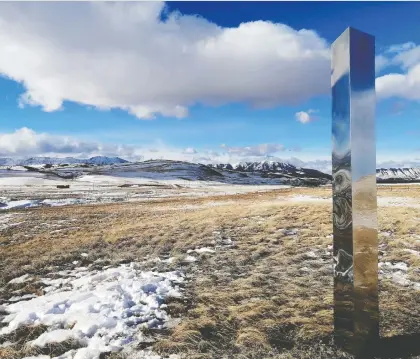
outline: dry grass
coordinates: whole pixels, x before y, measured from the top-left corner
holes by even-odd
[[[327,248],[332,242],[331,204],[327,203],[286,203],[283,198],[292,194],[286,191],[197,199],[161,200],[149,203],[100,205],[41,209],[25,211],[26,224],[0,232],[0,243],[2,250],[0,256],[1,282],[6,283],[11,279],[26,273],[41,275],[56,266],[63,267],[75,260],[82,260],[80,254],[85,251],[90,256],[84,260],[87,264],[101,257],[105,264],[168,255],[179,258],[173,263],[164,266],[181,266],[191,279],[186,286],[187,300],[168,299],[168,312],[175,317],[182,317],[180,324],[166,333],[154,333],[157,340],[153,348],[162,354],[183,353],[189,358],[350,358],[331,344],[332,324],[332,260]],[[420,209],[391,207],[379,209],[379,232],[388,231],[392,233],[390,237],[378,235],[384,261],[405,261],[409,266],[409,277],[419,279],[420,258],[404,249],[420,250],[420,240],[412,236],[419,233]],[[420,292],[398,287],[389,280],[380,282],[381,330],[383,336],[420,332]],[[231,238],[236,244],[230,248],[217,248],[214,255],[201,255],[200,262],[185,264],[182,259],[188,249],[205,246],[213,247],[220,238]],[[378,196],[418,197],[418,190],[378,189]],[[294,194],[330,196],[330,188],[296,189]],[[39,293],[43,290],[26,284],[18,288],[22,293],[33,292]],[[6,352],[13,349],[2,349],[0,358],[15,358]],[[0,296],[5,298],[12,289],[9,284]]]

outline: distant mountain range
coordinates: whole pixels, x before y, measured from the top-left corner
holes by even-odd
[[[303,178],[315,178],[320,179],[331,180],[332,176],[317,170],[297,167],[291,164],[282,162],[274,161],[264,161],[260,162],[242,162],[238,164],[234,165],[230,164],[224,164],[208,165],[213,168],[234,171],[254,173],[263,173],[267,176],[272,175],[283,175],[292,177]]]
[[[211,165],[212,167],[220,169],[243,172],[259,172],[267,174],[281,174],[293,177],[327,179],[331,181],[332,177],[331,175],[312,169],[297,167],[288,163],[269,161],[264,161],[262,162],[245,162],[234,165],[230,164],[221,164]],[[413,183],[420,182],[420,168],[390,168],[388,169],[380,168],[376,170],[377,183]]]
[[[118,157],[96,156],[88,159],[84,159],[69,157],[62,158],[48,157],[34,157],[22,159],[0,158],[0,166],[24,166],[47,165],[61,165],[65,164],[69,165],[74,164],[102,165],[106,165],[123,163],[127,163],[129,162]]]
[[[420,182],[420,168],[391,168],[387,169],[381,168],[376,170],[377,174],[377,183],[389,183]]]
[[[12,168],[16,166],[22,166],[36,171],[68,178],[76,177],[81,174],[90,172],[89,167],[93,167],[97,173],[132,172],[136,175],[157,173],[162,174],[171,172],[171,176],[183,178],[173,173],[179,174],[184,173],[185,178],[215,181],[226,181],[230,183],[264,183],[302,185],[321,185],[331,183],[332,175],[313,169],[297,167],[289,163],[274,161],[248,162],[242,162],[238,164],[213,164],[209,165],[197,164],[179,161],[159,160],[152,160],[133,163],[118,157],[97,156],[87,159],[68,157],[64,158],[44,157],[34,157],[23,159],[0,158],[0,167]],[[380,168],[377,172],[377,183],[397,183],[420,182],[420,168],[392,168],[388,169]]]
[[[164,180],[179,179],[189,181],[196,180],[234,184],[273,185],[314,186],[329,184],[331,176],[315,170],[303,169],[287,164],[278,162],[274,164],[270,163],[251,163],[243,164],[235,169],[226,165],[212,166],[201,164],[167,160],[151,160],[132,163],[120,158],[96,157],[90,159],[58,158],[33,158],[17,160],[5,159],[0,159],[0,166],[13,171],[18,166],[24,167],[28,171],[47,176],[59,177],[65,179],[73,179],[89,174],[125,177],[137,177]]]

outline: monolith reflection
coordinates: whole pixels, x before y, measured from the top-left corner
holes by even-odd
[[[355,353],[363,351],[366,346],[379,337],[378,312],[378,258],[376,196],[375,101],[375,52],[374,37],[349,27],[332,45],[332,140],[333,144],[332,161],[333,178],[334,290],[334,322],[336,343]]]

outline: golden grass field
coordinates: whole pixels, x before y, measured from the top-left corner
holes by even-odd
[[[34,209],[13,212],[19,225],[0,232],[0,298],[4,298],[12,291],[40,294],[41,289],[33,285],[8,285],[9,280],[24,274],[41,275],[55,266],[61,267],[79,258],[82,252],[90,254],[83,260],[89,262],[103,258],[103,265],[132,261],[140,261],[146,257],[171,256],[177,258],[173,263],[148,264],[164,269],[181,268],[189,278],[185,286],[185,299],[168,299],[168,311],[172,317],[180,318],[178,325],[165,331],[147,333],[154,337],[153,350],[162,355],[177,353],[189,358],[352,358],[332,345],[333,301],[332,256],[329,247],[332,243],[332,218],[330,201],[296,202],[286,200],[293,195],[307,195],[331,198],[331,188],[297,189],[193,199],[162,199],[151,202],[76,206]],[[420,208],[396,206],[378,208],[380,262],[402,261],[408,264],[408,279],[420,283],[420,255],[415,254],[420,248]],[[388,279],[380,279],[380,319],[382,336],[420,333],[420,291],[399,285]],[[16,345],[0,350],[0,358],[18,359],[33,353],[25,345],[39,328],[27,328],[15,334]],[[231,247],[217,247],[215,254],[201,254],[201,259],[193,264],[183,261],[186,251],[198,247],[214,247],[214,242],[229,237],[235,244]],[[378,197],[407,197],[420,200],[420,189],[386,186],[378,189]],[[113,354],[108,358],[116,358],[122,355]],[[60,347],[50,349],[61,353]],[[283,230],[297,230],[294,234]]]

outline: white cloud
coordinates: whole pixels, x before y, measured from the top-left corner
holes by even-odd
[[[376,144],[375,121],[376,97],[374,89],[359,91],[353,91],[351,101],[350,110],[354,117],[351,122],[351,141],[352,145],[351,154],[352,160],[360,161],[357,166],[353,166],[352,171],[352,179],[356,181],[363,177],[374,173],[376,164]]]
[[[306,100],[313,96],[329,93],[330,69],[329,45],[312,30],[296,30],[285,25],[262,21],[243,23],[237,27],[223,28],[200,17],[171,13],[163,23],[159,18],[164,6],[162,2],[35,3],[1,2],[0,10],[0,73],[23,84],[27,90],[20,100],[20,105],[40,105],[46,112],[60,109],[65,101],[72,101],[102,109],[120,108],[142,119],[149,119],[157,115],[184,117],[188,115],[188,107],[194,104],[217,105],[233,102],[241,102],[258,107],[295,103]]]
[[[384,98],[395,97],[404,98],[410,100],[420,100],[420,63],[415,66],[409,69],[407,73],[403,74],[388,74],[380,77],[376,79],[376,91],[379,98]]]
[[[267,144],[252,146],[232,147],[226,146],[222,153],[212,150],[202,150],[194,149],[195,153],[186,153],[185,149],[170,146],[160,143],[153,147],[106,144],[95,142],[82,141],[73,137],[53,135],[45,133],[39,133],[27,128],[22,128],[10,133],[0,133],[0,157],[25,157],[40,156],[63,157],[71,156],[84,158],[99,155],[116,156],[133,161],[155,159],[163,159],[196,162],[207,164],[212,163],[230,163],[234,164],[245,161],[249,162],[267,160],[285,162],[301,167],[317,169],[327,173],[331,173],[331,157],[328,150],[318,151],[314,149],[309,149],[299,152],[290,148],[291,157],[279,156],[286,153],[284,145],[276,144]],[[377,167],[420,167],[420,159],[417,151],[410,154],[404,153],[378,153]]]
[[[391,45],[385,52],[388,53],[398,53],[409,50],[416,46],[415,43],[411,42],[407,42],[407,43]]]
[[[403,69],[408,69],[420,63],[420,46],[416,46],[406,51],[401,52],[396,55],[393,61],[395,63],[402,66]]]
[[[301,111],[296,113],[295,116],[296,120],[301,123],[304,124],[306,124],[315,120],[317,118],[311,114],[319,111],[311,109],[307,111]]]
[[[349,43],[349,37],[347,33],[349,31],[345,31],[333,44],[332,49],[332,61],[331,65],[333,65],[331,68],[331,87],[333,87],[339,79],[350,71],[350,59],[348,55]]]
[[[235,155],[243,157],[247,157],[251,156],[262,157],[272,155],[272,154],[285,151],[285,146],[281,144],[258,144],[260,145],[246,146],[230,147],[226,146],[224,147],[226,152],[231,155]]]
[[[404,44],[391,46],[385,53],[392,54],[392,58],[385,58],[384,63],[387,61],[387,65],[392,65],[399,66],[405,72],[401,73],[391,73],[381,76],[376,79],[376,91],[379,99],[393,97],[397,97],[412,100],[420,100],[420,46],[416,46],[416,44],[410,42]]]
[[[182,152],[185,154],[196,154],[197,152],[194,148],[190,147],[188,148],[187,148]]]
[[[67,136],[62,136],[52,135],[45,133],[38,133],[31,129],[24,127],[11,133],[0,133],[0,156],[10,156],[14,157],[25,156],[41,156],[48,155],[61,157],[65,155],[80,156],[82,157],[99,155],[120,156],[126,158],[137,158],[136,150],[133,146],[107,144],[83,141]]]

